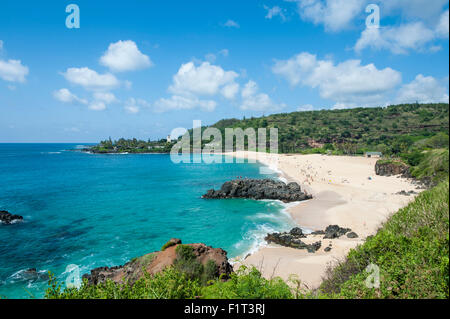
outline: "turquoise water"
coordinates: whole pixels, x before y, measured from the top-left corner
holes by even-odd
[[[259,164],[206,164],[172,163],[170,156],[161,154],[96,155],[64,150],[78,148],[76,144],[0,144],[0,209],[24,216],[25,222],[9,225],[0,225],[0,297],[16,298],[42,297],[47,285],[46,281],[28,280],[21,274],[25,269],[34,268],[42,272],[51,271],[61,280],[67,280],[66,267],[71,264],[78,265],[82,275],[94,267],[120,265],[134,257],[157,250],[171,237],[181,238],[185,243],[198,242],[225,249],[230,257],[241,255],[255,248],[268,231],[289,229],[292,220],[283,211],[284,206],[279,202],[238,199],[224,200],[205,200],[200,198],[208,189],[220,187],[222,183],[237,176],[259,178],[268,176],[260,174]]]

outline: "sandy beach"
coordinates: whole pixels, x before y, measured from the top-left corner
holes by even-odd
[[[329,225],[334,224],[351,229],[358,234],[359,238],[351,239],[344,236],[337,239],[322,239],[323,235],[309,236],[303,242],[310,243],[321,240],[323,246],[315,253],[309,253],[305,250],[283,247],[272,244],[263,246],[250,256],[243,256],[234,265],[236,270],[241,264],[256,266],[266,278],[277,276],[286,279],[293,275],[297,276],[306,288],[317,288],[320,284],[328,265],[333,265],[338,260],[344,259],[349,250],[363,243],[366,237],[375,234],[377,230],[388,217],[414,199],[414,195],[408,196],[394,194],[403,190],[421,192],[409,180],[395,176],[385,177],[375,175],[374,167],[377,159],[373,158],[342,156],[332,156],[315,154],[309,155],[272,154],[251,152],[225,153],[241,159],[255,160],[279,172],[282,179],[299,183],[303,189],[312,195],[313,199],[292,205],[288,210],[296,224],[305,229],[313,231],[325,229]],[[328,253],[323,250],[331,244],[332,249]]]

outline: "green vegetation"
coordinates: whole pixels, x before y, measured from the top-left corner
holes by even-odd
[[[440,133],[448,134],[449,124],[449,104],[406,104],[386,107],[345,109],[341,110],[327,110],[276,114],[259,118],[239,119],[225,119],[211,126],[219,129],[224,137],[225,128],[256,128],[278,128],[280,153],[317,153],[346,154],[362,154],[367,151],[378,151],[390,156],[396,156],[407,151],[415,143],[426,138],[430,138]],[[440,137],[428,142],[432,144],[448,144],[448,135],[447,142],[442,141]],[[435,145],[428,145],[432,148],[439,148]]]
[[[205,284],[209,281],[217,277],[218,270],[217,266],[213,260],[209,260],[204,267],[199,261],[198,261],[194,253],[193,247],[189,245],[178,245],[176,248],[176,259],[174,263],[174,269],[179,272],[182,273],[190,279],[193,280],[198,280],[200,283]]]
[[[110,137],[108,140],[102,141],[99,144],[88,149],[87,150],[94,153],[135,153],[169,153],[174,143],[168,141],[164,139],[157,141],[146,141],[134,139],[124,139],[122,138],[116,141],[112,141]]]
[[[348,255],[346,261],[334,268],[329,270],[328,275],[321,286],[321,293],[326,293],[331,297],[342,298],[449,298],[449,183],[448,178],[436,187],[420,194],[414,201],[391,217],[375,236],[369,239],[362,245],[351,251]],[[367,288],[365,281],[369,274],[365,270],[370,263],[379,266],[381,276],[379,289]]]
[[[222,134],[222,141],[225,141],[225,128],[240,128],[244,130],[248,128],[278,128],[280,153],[316,153],[340,155],[347,154],[363,154],[367,151],[379,151],[385,155],[397,157],[401,154],[408,153],[411,147],[442,148],[438,145],[448,146],[449,112],[449,104],[406,104],[373,108],[359,108],[339,110],[328,110],[301,112],[283,113],[257,118],[241,119],[224,119],[211,126],[217,128]],[[133,139],[120,139],[116,142],[109,139],[101,142],[90,150],[96,153],[117,153],[121,152],[136,153],[169,153],[174,143],[169,143],[164,139],[157,141],[144,141]],[[210,141],[202,140],[203,146]],[[439,133],[447,134],[447,138],[441,135]],[[425,144],[424,139],[430,139]],[[208,127],[202,127],[203,131]]]
[[[174,241],[170,240],[164,244],[161,249],[161,251],[163,251],[172,246],[176,245],[176,243]]]
[[[235,273],[233,273],[228,281],[218,278],[211,280],[206,284],[197,278],[193,279],[188,275],[176,269],[176,267],[170,267],[161,272],[151,276],[147,274],[133,285],[123,284],[116,284],[111,281],[94,286],[89,286],[85,280],[79,289],[72,288],[70,289],[64,288],[51,276],[46,294],[46,299],[188,299],[209,298],[216,299],[223,298],[270,299],[287,299],[303,296],[298,290],[290,288],[285,282],[278,278],[270,280],[264,279],[261,275],[259,271],[254,268],[250,269],[243,267]]]

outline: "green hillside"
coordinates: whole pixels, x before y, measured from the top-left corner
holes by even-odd
[[[330,151],[336,153],[361,154],[366,150],[382,152],[389,155],[399,154],[405,151],[418,140],[433,136],[440,132],[448,134],[449,124],[449,104],[407,104],[386,107],[345,109],[341,110],[327,110],[276,114],[259,118],[230,119],[222,120],[211,126],[218,128],[224,134],[225,128],[279,128],[279,153],[325,152]]]

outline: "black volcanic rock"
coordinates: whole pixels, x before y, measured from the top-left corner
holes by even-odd
[[[205,195],[201,197],[208,199],[242,198],[249,198],[258,200],[263,199],[280,200],[284,202],[291,202],[307,200],[313,198],[304,192],[302,192],[300,186],[294,182],[286,184],[283,182],[270,179],[237,179],[231,181],[225,182],[222,186],[220,190],[209,189]]]
[[[19,215],[14,215],[10,213],[7,211],[0,211],[0,223],[2,223],[8,225],[9,225],[15,222],[22,221],[23,219],[23,217]]]
[[[409,166],[403,163],[399,162],[389,162],[382,160],[380,160],[376,162],[375,167],[375,171],[376,175],[385,176],[402,175],[402,177],[410,177],[410,170]]]
[[[347,237],[350,238],[358,238],[358,235],[354,232],[349,232],[348,234],[347,232]]]
[[[321,242],[319,241],[312,244],[307,244],[303,242],[300,238],[307,238],[303,233],[300,228],[297,227],[292,229],[288,234],[287,232],[281,233],[269,233],[264,239],[269,243],[274,243],[282,246],[299,249],[306,249],[308,252],[313,253],[317,251],[321,246]]]
[[[351,231],[351,229],[347,228],[342,228],[337,225],[329,225],[325,230],[325,234],[324,239],[329,239],[338,238],[346,234],[346,233]]]

